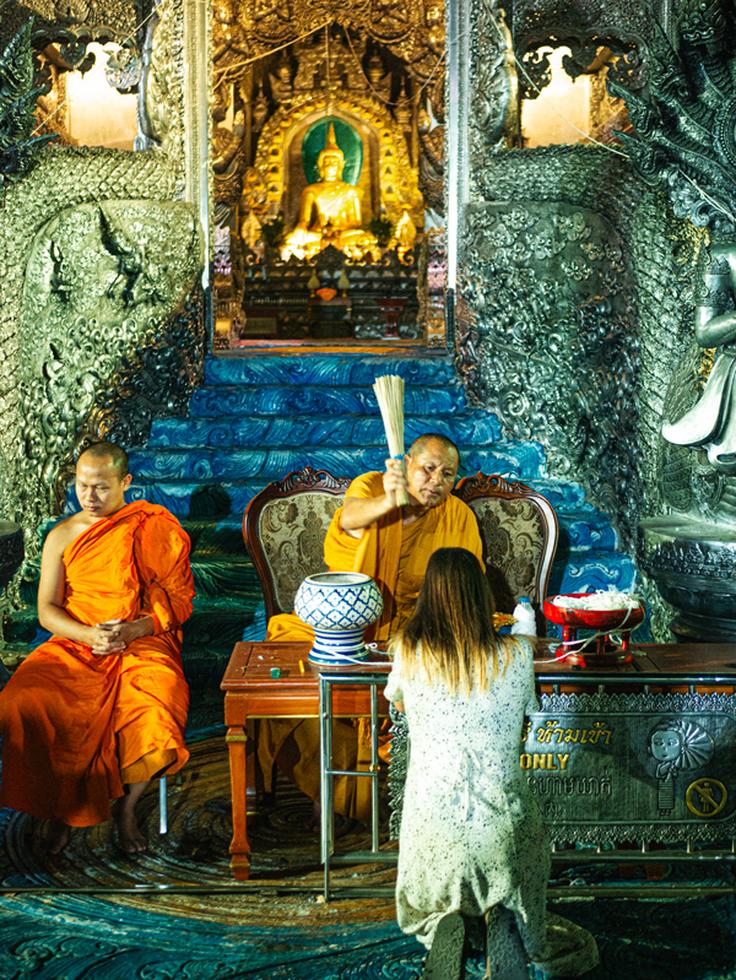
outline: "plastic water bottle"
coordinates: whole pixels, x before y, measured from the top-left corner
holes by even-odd
[[[536,637],[537,633],[535,612],[529,598],[522,595],[519,599],[513,611],[513,615],[516,621],[511,627],[511,634]]]

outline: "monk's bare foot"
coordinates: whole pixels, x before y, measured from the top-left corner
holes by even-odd
[[[116,801],[113,807],[113,817],[117,829],[118,843],[121,849],[127,854],[133,855],[143,853],[147,850],[147,842],[137,822],[134,804],[131,804],[128,796]]]
[[[57,819],[53,819],[48,822],[48,826],[43,841],[43,848],[49,855],[60,855],[69,843],[71,835],[71,827]]]

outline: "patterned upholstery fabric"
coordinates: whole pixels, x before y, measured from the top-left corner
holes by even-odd
[[[469,505],[477,516],[484,548],[484,559],[489,570],[489,576],[499,610],[511,612],[518,596],[527,595],[536,606],[541,601],[538,577],[543,557],[545,538],[545,519],[538,507],[531,501],[522,497],[510,500],[499,497],[484,497],[470,501]]]
[[[342,496],[319,492],[302,491],[290,497],[272,500],[264,506],[260,516],[258,534],[273,578],[275,598],[281,612],[292,612],[295,592],[306,576],[325,570],[323,558],[323,544],[327,529],[335,511],[343,502]]]
[[[537,607],[544,597],[540,595],[539,578],[545,543],[545,516],[533,501],[521,496],[513,499],[489,496],[467,502],[477,516],[484,547],[484,557],[499,611],[511,612],[519,595],[527,595]],[[343,495],[303,490],[289,497],[275,499],[265,504],[260,515],[258,534],[270,570],[276,602],[280,611],[291,612],[296,590],[306,576],[324,570],[323,545],[327,528],[335,511],[343,503]]]

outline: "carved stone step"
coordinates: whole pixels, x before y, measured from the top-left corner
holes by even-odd
[[[276,416],[288,418],[294,415],[320,415],[326,420],[347,414],[380,415],[373,389],[367,386],[357,387],[318,385],[296,385],[285,383],[279,386],[243,386],[229,385],[204,387],[195,390],[190,401],[190,413],[192,417],[220,417],[226,420],[246,416]],[[447,383],[436,387],[413,387],[405,391],[404,410],[406,414],[417,415],[427,411],[429,407],[440,417],[461,414],[467,410],[463,392]]]
[[[280,447],[311,446],[315,447],[315,461],[321,446],[385,446],[386,440],[382,419],[377,415],[345,414],[323,420],[313,415],[279,416],[253,416],[245,418],[176,418],[157,420],[153,425],[147,448],[242,447]],[[484,445],[501,440],[500,424],[492,413],[475,413],[444,418],[434,414],[405,417],[405,441],[407,445],[424,432],[437,432],[447,435],[459,444]]]
[[[301,469],[308,465],[329,470],[332,474],[352,476],[371,470],[382,469],[388,451],[384,445],[365,448],[322,446],[316,449],[309,445],[297,448],[283,447],[267,449],[219,449],[215,448],[169,449],[146,449],[130,453],[130,469],[138,481],[164,480],[219,481],[240,481],[256,478],[267,481],[282,478],[292,471]],[[544,459],[541,447],[535,443],[515,443],[500,440],[488,446],[461,446],[464,472],[499,473],[521,479],[532,479],[540,474]]]
[[[236,536],[234,527],[232,537],[227,539],[227,550],[220,550],[195,538],[191,555],[191,565],[197,595],[202,598],[209,596],[213,597],[230,596],[234,603],[257,601],[261,598],[260,584],[253,564],[245,549],[239,521]],[[26,564],[21,590],[21,598],[35,611],[40,565],[39,560]],[[183,522],[191,526],[191,522]]]
[[[356,387],[372,385],[377,376],[391,374],[398,375],[404,378],[407,389],[419,385],[449,385],[462,391],[451,360],[445,353],[437,354],[413,351],[402,356],[376,355],[361,353],[322,353],[306,350],[297,354],[255,354],[248,356],[220,356],[207,358],[205,365],[205,385],[315,385]]]
[[[182,525],[190,537],[192,549],[191,555],[193,561],[201,557],[211,555],[226,555],[231,554],[245,556],[244,546],[242,534],[242,515],[232,515],[218,521],[206,520],[195,520],[181,519]]]
[[[560,538],[557,552],[559,557],[571,553],[595,549],[599,551],[614,550],[619,546],[618,536],[607,515],[595,511],[591,512],[567,513],[558,514],[560,529]]]
[[[253,619],[253,611],[260,599],[260,589],[250,597],[233,597],[231,593],[226,596],[197,596],[194,601],[193,614],[184,626],[184,646],[183,657],[186,670],[188,660],[207,659],[216,659],[221,675],[234,644],[241,639],[244,630]],[[16,612],[6,629],[6,644],[9,650],[23,656],[48,638],[49,634],[38,626],[35,607]]]
[[[549,594],[587,592],[613,589],[626,592],[634,588],[637,572],[634,562],[626,554],[619,552],[591,550],[574,553],[554,563],[549,585]]]

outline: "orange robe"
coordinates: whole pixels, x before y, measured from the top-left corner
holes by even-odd
[[[432,553],[443,547],[463,547],[474,553],[482,564],[482,544],[475,515],[465,503],[451,495],[439,506],[431,509],[417,521],[404,526],[398,509],[365,529],[360,539],[348,534],[341,527],[342,508],[337,509],[326,534],[324,546],[325,563],[331,571],[352,571],[364,573],[375,579],[383,595],[384,607],[380,620],[365,633],[367,637],[383,646],[411,617]],[[258,757],[267,790],[274,760],[307,795],[319,800],[319,735],[317,721],[307,719],[296,724],[290,720],[261,723],[258,745]],[[346,722],[336,721],[333,727],[333,763],[340,769],[364,768],[369,761],[369,743],[366,725],[360,726],[361,733],[357,739],[353,728]],[[339,778],[335,782],[335,810],[367,822],[371,811],[368,779]],[[313,630],[294,613],[270,617],[266,639],[274,641],[314,640]],[[382,472],[370,472],[352,480],[345,497],[372,498],[384,494]]]
[[[381,618],[367,633],[367,637],[382,645],[406,623],[412,614],[431,556],[436,550],[446,547],[462,547],[468,549],[482,562],[482,544],[475,515],[465,503],[451,495],[440,506],[430,509],[423,517],[409,525],[403,525],[400,511],[396,510],[365,529],[361,537],[356,539],[341,528],[342,507],[336,510],[326,535],[324,546],[325,563],[331,571],[352,571],[364,573],[375,579],[383,595],[384,607]],[[282,614],[271,618],[268,623],[267,640],[313,640],[313,631],[294,614]],[[373,498],[383,494],[383,473],[370,472],[355,479],[346,492],[346,497]]]
[[[123,784],[147,780],[165,768],[169,774],[184,766],[189,754],[183,741],[190,693],[181,666],[182,623],[190,616],[194,591],[189,561],[190,541],[178,522],[164,507],[137,500],[93,524],[70,543],[62,554],[66,579],[63,607],[69,615],[88,626],[114,619],[130,621],[147,614],[154,618],[154,634],[133,641],[122,653],[96,657],[88,646],[54,635],[21,663],[0,695],[0,731],[3,736],[3,765],[0,804],[46,819],[56,818],[71,826],[92,826],[110,818],[110,801],[123,795]]]

